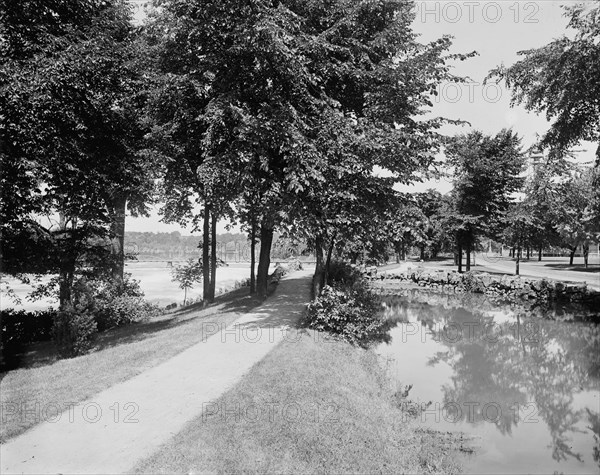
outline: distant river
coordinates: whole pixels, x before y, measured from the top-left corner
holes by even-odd
[[[132,274],[133,278],[139,280],[141,288],[145,292],[147,300],[162,306],[176,302],[181,304],[185,293],[179,288],[177,283],[172,281],[171,270],[166,261],[127,262],[125,271]],[[7,296],[4,284],[0,296],[2,308],[23,308],[29,310],[37,310],[47,308],[51,306],[58,307],[55,299],[44,299],[32,302],[27,299],[27,294],[33,290],[31,286],[21,283],[15,279],[5,279],[9,286],[22,301],[21,305],[16,304]],[[232,263],[227,266],[217,268],[216,279],[216,289],[229,289],[233,287],[236,281],[240,281],[249,277],[250,273],[249,263]],[[188,291],[188,299],[195,299],[202,296],[202,283],[197,283],[195,287]],[[275,262],[270,267],[270,272],[274,270]],[[44,278],[41,282],[47,282],[50,278]],[[173,265],[183,264],[175,261]]]

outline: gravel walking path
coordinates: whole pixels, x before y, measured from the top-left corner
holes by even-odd
[[[218,324],[207,322],[205,328],[212,336],[163,363],[131,379],[112,387],[52,418],[44,417],[45,421],[0,447],[0,470],[1,474],[16,473],[48,474],[125,473],[140,460],[150,455],[181,430],[186,423],[200,415],[203,408],[230,388],[248,371],[281,341],[302,315],[309,300],[311,271],[299,271],[284,277],[271,297],[257,309],[245,315],[226,328],[220,328]]]

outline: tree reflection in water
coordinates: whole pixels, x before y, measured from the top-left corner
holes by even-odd
[[[450,384],[443,385],[444,408],[462,408],[448,413],[449,418],[474,424],[493,423],[503,435],[509,435],[518,424],[539,421],[546,422],[552,441],[552,457],[557,461],[565,460],[570,456],[582,462],[582,454],[572,447],[571,438],[574,433],[590,433],[594,439],[594,459],[600,466],[600,415],[589,408],[575,409],[573,397],[585,391],[598,391],[600,387],[600,326],[596,324],[598,316],[579,308],[554,305],[544,308],[527,305],[502,305],[478,295],[463,295],[432,293],[405,289],[400,295],[382,297],[383,316],[397,323],[418,322],[429,330],[432,336],[446,348],[435,355],[428,364],[447,363],[453,371]],[[547,318],[532,318],[532,314],[538,317],[542,315]]]

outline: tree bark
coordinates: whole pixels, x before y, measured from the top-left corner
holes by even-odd
[[[71,306],[72,302],[72,290],[74,278],[75,264],[75,259],[70,254],[61,258],[61,266],[59,274],[59,309],[62,311]]]
[[[126,206],[127,200],[124,195],[118,194],[113,197],[110,216],[111,215],[110,233],[111,243],[111,275],[114,283],[121,290],[123,289],[125,260],[124,249],[125,225],[126,213]]]
[[[425,259],[425,246],[420,246],[420,258],[423,262]]]
[[[313,277],[313,297],[315,298],[321,295],[322,290],[324,285],[324,273],[323,250],[323,239],[320,235],[315,238],[315,256],[316,258],[315,273]]]
[[[59,310],[62,311],[71,306],[72,302],[71,298],[72,294],[72,289],[74,277],[76,259],[72,252],[73,247],[72,244],[73,235],[72,237],[73,228],[70,232],[67,228],[67,221],[64,213],[59,212],[59,228],[61,232],[59,240],[59,261],[60,265],[59,274]]]
[[[569,265],[573,265],[574,257],[576,252],[577,246],[575,246],[571,248],[570,256]]]
[[[588,264],[589,248],[589,244],[587,243],[583,243],[582,246],[582,250],[584,261],[584,265],[586,269],[588,268]]]
[[[538,261],[542,261],[542,256],[543,250],[541,246],[538,249]]]
[[[520,269],[520,262],[521,252],[521,248],[520,244],[517,248],[516,255],[516,262],[515,275],[519,275]]]
[[[330,242],[325,265],[323,281],[323,285],[328,285],[329,270],[331,261],[332,253],[334,246],[337,233],[334,232]]]
[[[215,297],[216,279],[217,257],[216,227],[217,221],[216,217],[213,212],[211,219],[211,245],[210,268],[210,302],[213,302]]]
[[[528,261],[530,258],[530,248],[528,245],[526,248],[526,257]]]
[[[255,273],[256,257],[256,222],[255,218],[252,218],[251,226],[250,241],[250,294],[256,294],[256,277]]]
[[[458,272],[461,273],[462,273],[462,245],[458,245],[458,253],[457,251],[458,257]]]
[[[262,298],[266,298],[268,290],[268,274],[270,263],[270,254],[274,231],[272,226],[271,226],[262,222],[260,230],[260,250],[257,277],[257,295]]]
[[[468,273],[471,269],[471,243],[467,243],[466,248],[466,270]]]
[[[208,302],[210,298],[210,264],[209,260],[210,238],[210,208],[207,204],[204,209],[203,226],[203,234],[202,257],[203,285],[203,301]]]

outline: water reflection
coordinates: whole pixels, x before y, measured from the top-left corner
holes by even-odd
[[[412,395],[422,402],[432,402],[428,423],[442,424],[442,429],[473,431],[481,436],[482,447],[471,468],[474,472],[493,471],[571,471],[597,473],[600,465],[600,412],[598,395],[600,391],[600,326],[596,324],[598,316],[581,308],[560,306],[545,309],[502,304],[490,301],[478,295],[447,295],[408,290],[399,295],[382,297],[382,314],[397,325],[390,333],[392,341],[387,345],[379,345],[377,352],[392,355],[398,361],[397,376],[406,384],[414,384]],[[515,458],[514,450],[522,450],[522,454]]]

